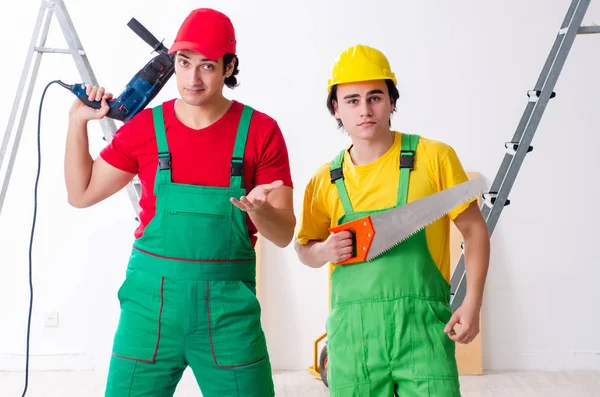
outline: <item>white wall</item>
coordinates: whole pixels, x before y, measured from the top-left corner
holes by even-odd
[[[526,90],[533,88],[570,1],[510,0],[495,4],[477,1],[447,2],[382,1],[374,8],[361,1],[305,1],[294,3],[261,0],[256,6],[246,1],[180,1],[168,3],[150,0],[92,2],[71,0],[66,3],[100,82],[116,93],[151,56],[149,48],[125,24],[134,16],[169,46],[181,21],[194,6],[215,6],[230,15],[238,31],[241,87],[226,94],[248,103],[278,119],[288,143],[296,187],[295,202],[299,212],[303,188],[315,169],[348,143],[325,109],[325,87],[332,61],[339,52],[357,42],[371,44],[387,53],[399,80],[401,96],[393,127],[453,144],[467,169],[481,172],[491,181],[504,154],[503,143],[511,138],[526,104]],[[483,318],[484,362],[486,369],[600,369],[600,342],[595,332],[600,326],[597,312],[599,268],[596,248],[598,216],[593,205],[600,189],[595,180],[600,161],[594,158],[598,145],[600,65],[600,37],[578,37],[556,88],[557,96],[548,107],[534,141],[535,149],[527,158],[492,240],[493,251]],[[32,368],[106,369],[118,313],[116,291],[122,281],[136,223],[125,191],[90,209],[77,210],[67,206],[62,171],[67,113],[74,97],[54,84],[47,94],[42,121],[42,168],[33,256],[35,297],[32,330]],[[0,369],[22,370],[28,303],[28,249],[36,165],[36,129],[38,104],[44,84],[56,78],[72,83],[81,81],[68,55],[44,55],[10,188],[0,223]],[[312,363],[312,341],[323,333],[327,309],[327,269],[311,270],[299,264],[292,247],[281,250],[266,242],[264,249],[262,296],[265,328],[275,369],[304,369]],[[0,14],[0,38],[3,82],[0,100],[0,126],[6,125],[39,5],[37,0],[13,3]],[[59,328],[43,328],[43,313],[50,311],[60,312]],[[96,123],[90,133],[94,156],[104,143]],[[54,26],[47,45],[62,47],[59,30]],[[596,3],[589,8],[587,21],[600,20],[600,5]],[[165,100],[177,94],[172,82],[155,100]]]

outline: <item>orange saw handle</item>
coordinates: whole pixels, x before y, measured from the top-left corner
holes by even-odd
[[[329,229],[330,232],[337,233],[344,231],[348,231],[352,234],[353,242],[353,253],[350,258],[342,262],[336,264],[347,264],[361,262],[365,261],[368,252],[374,237],[375,233],[370,216],[366,216],[334,227]]]

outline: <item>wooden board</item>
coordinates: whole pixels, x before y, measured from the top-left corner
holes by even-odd
[[[482,366],[482,345],[481,336],[483,329],[478,336],[468,345],[460,344],[456,343],[456,357],[460,375],[480,375],[483,373]],[[451,272],[453,272],[461,253],[461,244],[463,240],[462,236],[453,222],[450,222],[450,248]],[[467,172],[469,179],[473,179],[479,176],[479,173],[471,172]],[[481,321],[480,328],[481,329]]]

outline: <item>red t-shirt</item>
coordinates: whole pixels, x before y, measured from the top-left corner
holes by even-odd
[[[176,183],[227,187],[230,183],[230,164],[239,121],[243,107],[242,103],[235,101],[225,115],[208,127],[198,130],[187,127],[178,120],[174,111],[175,98],[162,104],[167,138],[172,161],[172,180]],[[140,223],[134,234],[137,239],[142,235],[145,227],[154,216],[156,208],[156,197],[153,192],[158,160],[156,138],[151,108],[147,108],[138,114],[118,130],[109,144],[100,153],[101,157],[111,165],[126,172],[137,173],[141,182],[142,192],[140,203],[141,211],[139,215]],[[244,182],[247,193],[256,185],[271,183],[276,180],[282,180],[284,185],[293,187],[286,144],[277,122],[265,114],[254,109],[250,123],[244,155]],[[252,244],[256,241],[255,234],[257,230],[247,215],[247,223]]]

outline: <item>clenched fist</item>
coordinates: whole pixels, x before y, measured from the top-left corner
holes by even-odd
[[[348,231],[343,231],[341,232],[331,234],[323,243],[322,247],[326,260],[335,263],[343,262],[352,256],[353,246],[352,234]]]

